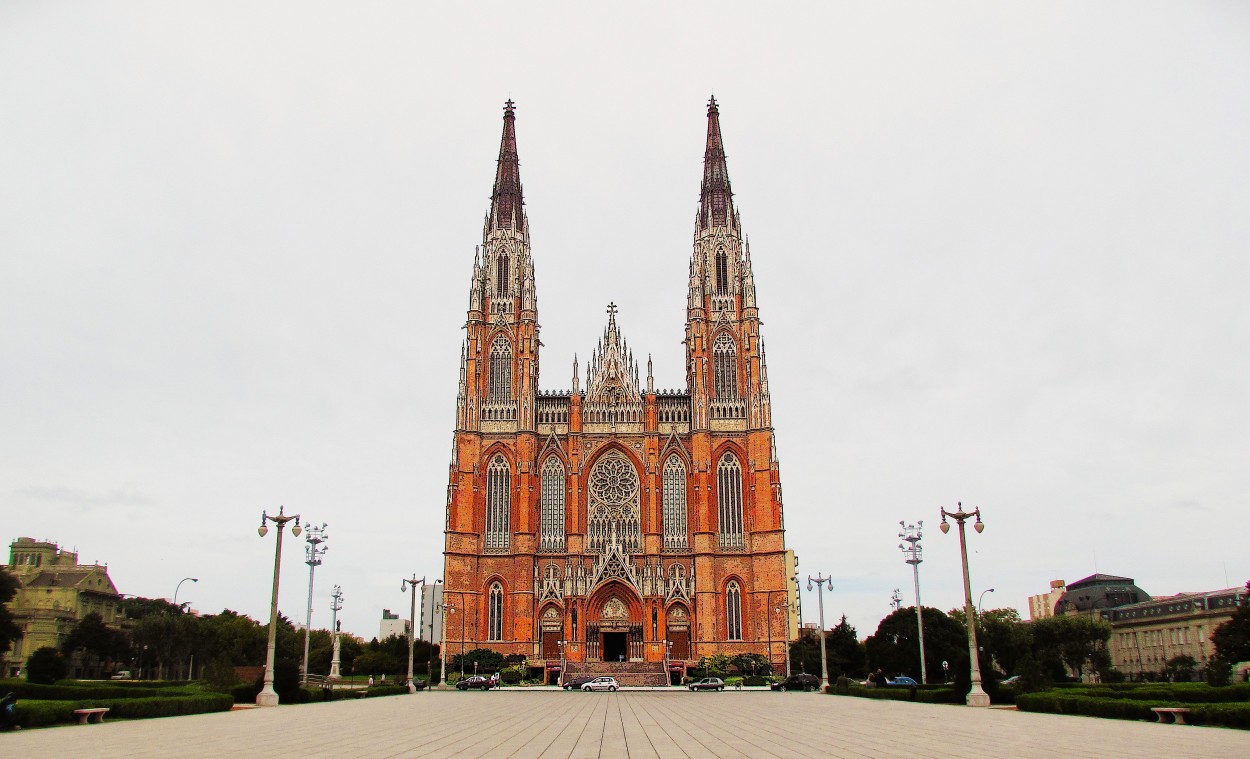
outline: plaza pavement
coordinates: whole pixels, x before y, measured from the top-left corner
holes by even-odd
[[[1250,731],[1158,724],[808,694],[753,691],[710,693],[629,691],[597,693],[507,689],[494,692],[435,691],[408,695],[200,715],[27,730],[0,735],[0,757],[264,757],[268,759],[326,757],[684,757],[830,757],[898,759],[974,757],[1110,757],[1117,758],[1250,757]]]

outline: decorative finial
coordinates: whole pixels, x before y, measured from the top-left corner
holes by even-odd
[[[515,108],[515,103],[510,97],[505,103],[505,115],[513,115]]]

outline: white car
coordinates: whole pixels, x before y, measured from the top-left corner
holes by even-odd
[[[582,685],[581,688],[584,691],[614,691],[618,690],[619,685],[614,677],[606,676],[604,677],[598,677]]]

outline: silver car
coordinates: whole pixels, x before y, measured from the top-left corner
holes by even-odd
[[[618,684],[615,677],[605,676],[603,677],[598,677],[582,685],[581,688],[584,691],[614,691],[618,690]]]

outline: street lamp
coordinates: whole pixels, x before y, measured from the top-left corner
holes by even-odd
[[[308,682],[309,668],[309,655],[311,624],[311,617],[315,568],[322,563],[321,556],[328,550],[328,546],[322,545],[328,538],[326,531],[327,524],[323,523],[320,527],[312,526],[306,523],[304,527],[306,534],[306,563],[309,567],[309,584],[306,615],[305,634],[302,674],[302,685],[306,687]]]
[[[982,688],[974,616],[974,610],[971,599],[971,592],[966,545],[965,520],[975,516],[974,530],[980,534],[985,528],[978,508],[971,512],[963,512],[961,502],[957,502],[957,512],[948,512],[942,507],[940,529],[944,534],[949,532],[950,527],[947,518],[953,518],[958,522],[962,563],[965,600],[965,614],[967,623],[970,659],[971,689],[966,699],[967,706],[986,707],[990,706],[990,698]]]
[[[300,518],[298,514],[290,516],[284,515],[284,506],[280,506],[279,515],[269,516],[266,511],[262,511],[262,521],[257,533],[264,539],[268,531],[267,522],[272,520],[277,526],[277,531],[271,601],[271,609],[263,687],[256,699],[257,706],[278,706],[279,698],[273,687],[278,606],[278,598],[281,554],[283,531],[288,522],[295,521],[291,531],[294,537],[298,537],[302,531],[298,523]]]
[[[916,600],[916,607],[920,660],[920,681],[922,685],[927,683],[927,675],[925,658],[923,620],[918,573],[918,566],[923,560],[923,550],[921,546],[923,520],[914,525],[907,525],[900,520],[901,531],[898,536],[905,542],[899,545],[905,558],[905,563],[912,565]]]
[[[982,591],[978,600],[977,609],[977,614],[978,620],[982,613],[982,605],[983,599],[985,594],[995,592],[995,588],[989,588]]]
[[[438,597],[437,586],[443,583],[443,579],[435,579],[434,586],[434,590],[431,594],[431,601],[429,635],[427,639],[429,646],[429,657],[427,663],[427,686],[432,690],[434,682],[434,655],[433,644],[434,638],[435,616],[442,608],[442,604],[436,600]],[[423,607],[424,605],[424,588],[423,590]]]
[[[896,588],[892,592],[890,600],[890,604],[893,610],[896,612],[900,610],[902,601],[900,589]]]
[[[459,661],[460,663],[460,676],[463,680],[464,672],[464,662],[463,658],[464,650],[463,640],[464,634],[464,625],[463,612],[461,612],[461,630],[461,653]],[[448,614],[457,614],[457,608],[452,604],[444,603],[444,611]],[[446,632],[444,632],[444,640],[446,637]],[[443,654],[446,658],[446,653],[444,650]]]
[[[824,577],[819,572],[817,578],[808,577],[807,590],[811,592],[814,581],[818,592],[818,602],[820,633],[821,667],[821,685],[822,691],[829,687],[828,673],[826,653],[825,626],[823,611],[823,589],[826,583],[832,592],[832,582],[831,577]]]
[[[175,593],[173,597],[173,604],[181,610],[177,603],[177,599],[178,595],[181,585],[188,580],[193,582],[198,583],[198,578],[186,577],[179,581],[176,587]]]
[[[425,581],[424,576],[418,580],[414,573],[411,579],[403,579],[401,583],[401,592],[409,591],[411,595],[410,623],[409,628],[408,677],[408,690],[410,694],[417,693],[413,680],[413,662],[415,639],[416,617],[416,590],[419,585],[424,587]]]
[[[797,604],[787,599],[786,601],[778,604],[775,609],[779,614],[784,611],[785,615],[783,619],[785,658],[785,672],[787,679],[791,674],[792,665],[791,662],[791,642],[789,632],[789,622],[793,613],[797,613],[798,609]]]
[[[331,594],[332,626],[333,643],[332,648],[332,659],[328,679],[334,681],[341,678],[340,669],[340,654],[339,623],[337,619],[337,612],[342,609],[343,593],[340,585],[335,585]]]

